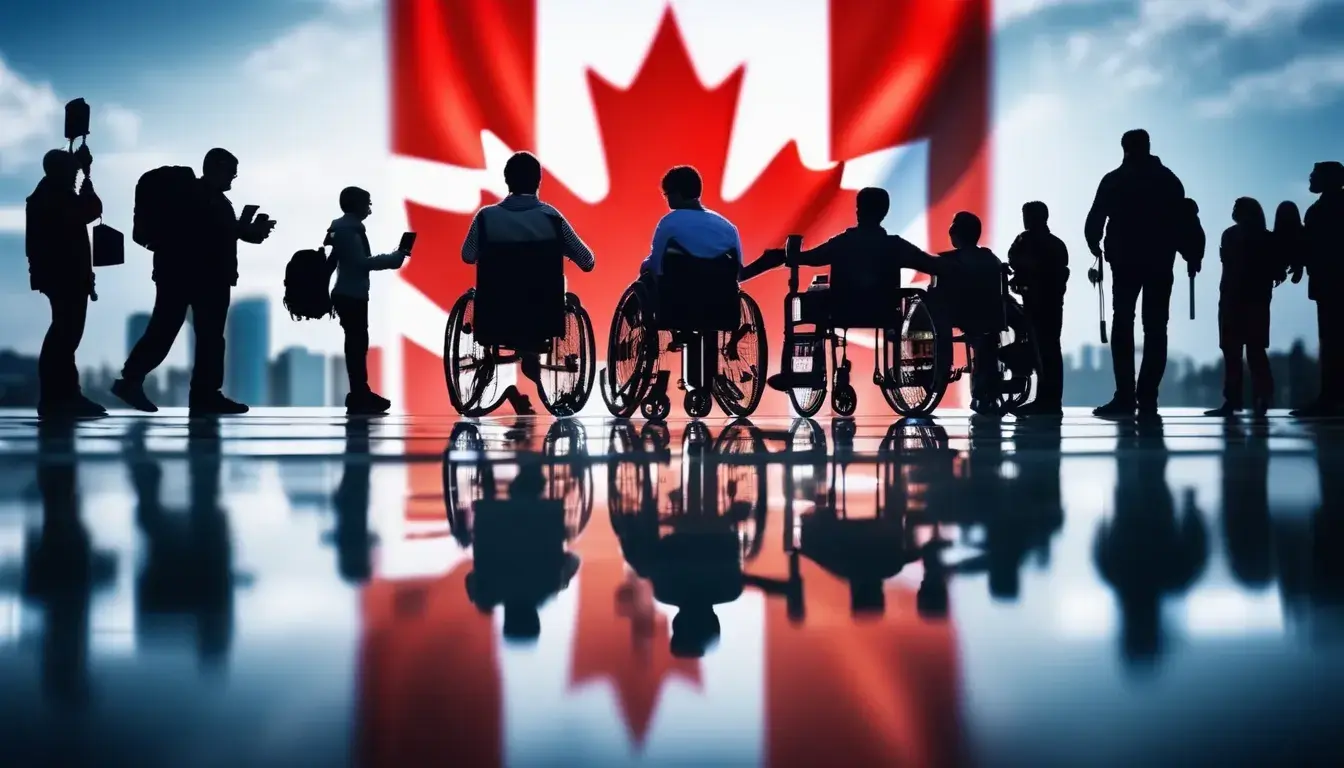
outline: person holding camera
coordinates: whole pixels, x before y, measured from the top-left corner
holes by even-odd
[[[91,247],[87,226],[102,216],[103,206],[88,176],[93,155],[86,145],[73,152],[60,149],[49,151],[43,159],[44,176],[26,202],[26,248],[32,289],[43,294],[50,304],[52,320],[43,342],[39,359],[39,417],[93,417],[106,415],[106,410],[82,395],[75,354],[84,334],[89,299],[96,299]],[[84,182],[77,192],[76,184],[80,170],[85,172]]]
[[[196,344],[188,407],[194,415],[230,415],[247,413],[248,406],[223,396],[226,322],[232,291],[238,280],[238,241],[259,244],[268,238],[276,223],[263,215],[253,220],[240,220],[227,196],[238,173],[239,159],[223,148],[214,148],[205,155],[200,179],[190,179],[188,200],[180,201],[174,213],[180,219],[171,223],[172,236],[154,250],[155,304],[146,330],[129,355],[119,380],[113,383],[112,393],[137,410],[153,412],[158,409],[143,392],[144,379],[166,359],[190,309]]]

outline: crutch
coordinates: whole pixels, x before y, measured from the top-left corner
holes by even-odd
[[[1096,265],[1089,270],[1089,279],[1097,286],[1099,305],[1099,321],[1100,343],[1104,345],[1108,343],[1107,327],[1105,315],[1104,283],[1104,263],[1101,256],[1096,256]]]

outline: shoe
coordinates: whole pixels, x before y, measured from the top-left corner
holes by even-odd
[[[1236,415],[1242,409],[1239,404],[1232,404],[1226,402],[1218,408],[1205,411],[1204,415],[1210,417],[1228,418]]]
[[[1268,412],[1272,407],[1272,398],[1266,397],[1256,399],[1253,409],[1253,413],[1256,418],[1262,418],[1266,417]]]
[[[112,394],[134,409],[144,412],[153,413],[158,411],[157,406],[148,398],[143,389],[143,384],[139,382],[134,382],[124,379],[117,379],[112,385],[110,390]]]
[[[391,402],[371,392],[347,394],[345,401],[348,415],[381,415],[386,413],[391,406]]]
[[[1092,414],[1100,418],[1128,418],[1133,417],[1136,409],[1134,404],[1130,401],[1121,400],[1117,398],[1105,404],[1094,409]]]
[[[189,398],[189,408],[191,415],[239,415],[247,413],[250,409],[247,405],[232,400],[217,392],[203,395],[194,395]]]
[[[504,399],[507,400],[517,416],[532,416],[537,414],[528,396],[524,395],[518,390],[516,386],[510,385],[504,395]]]
[[[1309,418],[1328,417],[1340,414],[1340,408],[1331,403],[1318,400],[1310,405],[1290,411],[1291,416],[1302,418]]]
[[[998,418],[1002,415],[1001,410],[996,403],[987,403],[973,400],[971,406],[973,413],[977,416],[985,418]]]
[[[1157,404],[1146,403],[1138,405],[1136,412],[1137,418],[1141,420],[1160,420],[1159,410]]]
[[[1049,404],[1049,405],[1038,402],[1033,402],[1018,410],[1015,415],[1022,417],[1042,417],[1059,418],[1063,416],[1062,407],[1057,405]]]
[[[767,377],[767,386],[774,390],[787,393],[796,388],[806,388],[797,384],[798,375],[792,372],[778,372]]]
[[[89,399],[81,393],[77,395],[72,405],[77,415],[83,417],[100,417],[108,415],[107,409],[100,404]]]

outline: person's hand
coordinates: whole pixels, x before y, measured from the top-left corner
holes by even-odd
[[[1099,285],[1102,281],[1102,273],[1100,269],[1094,267],[1088,270],[1088,276],[1089,282],[1093,285]]]
[[[1089,243],[1088,246],[1091,253],[1096,259],[1103,259],[1103,252],[1099,243]]]
[[[90,170],[93,159],[91,151],[85,143],[79,149],[75,151],[74,155],[78,165],[81,169],[85,170],[86,174]]]
[[[1202,259],[1195,259],[1187,261],[1187,273],[1189,277],[1194,277],[1202,270]]]

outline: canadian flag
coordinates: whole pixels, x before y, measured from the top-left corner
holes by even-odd
[[[677,609],[653,602],[650,586],[629,568],[608,512],[608,469],[593,469],[594,504],[591,516],[571,548],[582,560],[574,580],[540,609],[541,635],[535,645],[518,647],[502,638],[502,611],[480,612],[467,595],[471,556],[449,533],[444,510],[445,484],[440,466],[413,464],[408,506],[380,529],[373,580],[362,593],[362,638],[358,664],[360,725],[356,748],[361,766],[456,764],[475,766],[585,765],[938,766],[961,764],[963,736],[959,703],[958,643],[951,623],[919,619],[914,597],[922,574],[916,563],[885,584],[886,613],[857,619],[852,613],[849,584],[808,559],[801,560],[804,620],[791,621],[784,599],[748,588],[736,601],[715,607],[723,630],[718,644],[700,659],[676,658],[671,653],[669,624]],[[790,569],[783,543],[784,499],[769,494],[761,551],[746,567],[755,576],[782,581]],[[863,518],[865,498],[876,504],[877,469],[855,465],[848,469],[846,511]],[[669,508],[669,493],[688,494],[680,458],[659,470],[660,511]],[[496,481],[507,481],[508,465],[495,464]],[[767,489],[780,479],[770,471]]]
[[[946,229],[956,210],[973,210],[989,221],[990,0],[735,0],[393,0],[389,17],[393,182],[404,196],[409,227],[420,233],[416,256],[400,273],[389,334],[374,355],[372,372],[410,413],[450,413],[441,358],[447,309],[474,282],[473,270],[459,260],[460,247],[475,209],[505,195],[501,166],[514,150],[537,153],[546,171],[540,196],[563,212],[598,257],[595,272],[567,277],[592,317],[600,356],[605,356],[607,330],[615,303],[647,254],[654,225],[665,210],[658,183],[669,166],[692,163],[705,179],[704,203],[738,225],[748,260],[797,231],[814,244],[853,224],[854,191],[871,184],[886,187],[894,198],[886,227],[929,249],[948,248]],[[772,368],[777,367],[786,276],[780,271],[747,284],[766,318]],[[861,414],[887,414],[882,398],[869,387],[872,354],[857,344],[852,349]],[[760,413],[787,414],[784,396],[768,392]],[[962,393],[953,390],[944,404],[960,405]]]

